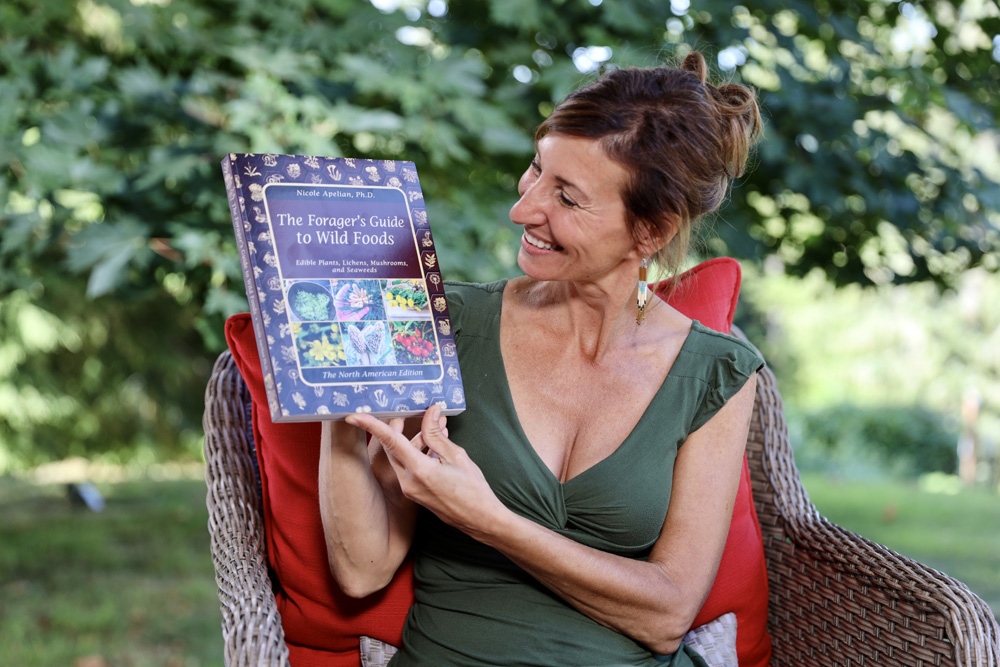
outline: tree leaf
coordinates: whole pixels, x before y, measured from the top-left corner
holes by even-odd
[[[89,298],[95,298],[109,293],[126,282],[126,270],[131,263],[149,257],[147,226],[130,218],[113,223],[108,222],[91,225],[73,237],[73,243],[69,246],[66,261],[66,268],[75,273],[90,271],[86,293]]]

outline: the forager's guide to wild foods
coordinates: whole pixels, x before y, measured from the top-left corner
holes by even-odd
[[[415,416],[437,403],[446,415],[463,411],[465,398],[440,267],[415,166],[413,162],[264,154],[229,154],[222,165],[272,419],[276,422],[340,419],[355,411],[369,412],[377,416]]]

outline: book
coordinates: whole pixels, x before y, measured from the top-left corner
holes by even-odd
[[[464,410],[464,391],[439,263],[415,166],[413,162],[268,154],[230,154],[221,161],[272,420],[276,422],[340,419],[354,412],[369,412],[380,417],[420,415],[436,403],[447,416]]]

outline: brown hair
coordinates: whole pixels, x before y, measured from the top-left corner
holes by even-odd
[[[536,142],[550,132],[600,140],[608,156],[623,166],[629,175],[621,193],[627,212],[626,221],[635,240],[641,240],[647,234],[665,239],[675,230],[673,238],[652,258],[671,275],[678,270],[686,257],[693,225],[703,216],[717,209],[725,198],[731,180],[743,174],[751,147],[762,134],[762,123],[754,90],[739,84],[713,85],[707,82],[707,66],[700,52],[691,52],[680,67],[628,68],[610,70],[596,81],[571,93],[536,130]]]

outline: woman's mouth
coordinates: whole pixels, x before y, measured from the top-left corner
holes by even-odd
[[[523,233],[523,237],[526,242],[534,247],[546,250],[551,250],[555,251],[562,250],[562,246],[555,245],[544,241],[533,236],[529,232],[525,231]]]

